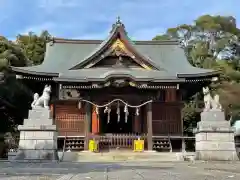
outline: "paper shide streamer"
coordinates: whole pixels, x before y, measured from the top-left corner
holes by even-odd
[[[149,103],[152,103],[152,100],[147,101],[139,105],[134,106],[127,103],[121,99],[115,99],[108,103],[103,105],[98,105],[92,102],[87,100],[81,99],[80,101],[79,99],[78,108],[81,109],[82,107],[82,103],[80,102],[86,102],[91,104],[95,106],[95,110],[97,115],[99,115],[99,108],[104,108],[105,106],[104,113],[108,113],[107,122],[108,124],[110,121],[110,116],[111,110],[110,105],[115,102],[117,102],[117,111],[116,109],[117,117],[117,121],[120,122],[120,102],[124,104],[125,121],[126,124],[128,120],[129,111],[128,108],[134,108],[136,109],[135,114],[137,116],[139,116],[139,112],[140,108],[141,107]]]

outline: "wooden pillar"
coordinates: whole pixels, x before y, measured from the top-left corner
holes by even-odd
[[[170,89],[166,89],[166,96],[165,101],[168,102],[175,102],[176,100],[176,89],[172,88],[168,88]]]
[[[152,135],[153,137],[152,124],[152,103],[148,103],[147,106],[147,134],[148,132],[147,137],[148,151],[152,151],[153,146]]]
[[[91,105],[88,103],[86,103],[85,112],[86,112],[85,117],[86,115],[84,124],[85,128],[84,126],[85,132],[85,139],[84,150],[88,150],[89,138],[90,133],[91,129],[90,127],[91,123]]]
[[[96,112],[96,107],[93,106],[92,111],[92,133],[94,134],[98,134],[99,132],[99,118]]]
[[[58,102],[59,98],[59,86],[57,83],[55,84],[54,93],[55,93],[53,102],[52,106],[53,104],[52,110],[53,112],[52,117],[55,125],[56,123],[56,106]]]
[[[141,121],[140,122],[141,118],[142,117],[135,115],[134,118],[134,132],[136,133],[140,133],[141,129],[141,123],[140,125]]]

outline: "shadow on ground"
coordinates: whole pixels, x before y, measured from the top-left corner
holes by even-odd
[[[12,174],[12,175],[17,174],[25,174],[23,173],[30,174],[66,174],[70,173],[75,174],[83,173],[96,172],[114,172],[126,170],[131,170],[133,171],[137,169],[138,170],[165,170],[169,171],[174,169],[175,167],[166,164],[165,166],[163,165],[156,167],[147,164],[145,165],[136,165],[136,163],[132,164],[126,163],[112,163],[114,162],[106,163],[95,163],[91,162],[71,163],[67,163],[63,162],[59,163],[21,163],[12,162],[8,163],[3,163],[6,165],[1,167],[1,173]]]

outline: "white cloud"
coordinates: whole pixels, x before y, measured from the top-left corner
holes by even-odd
[[[4,8],[0,6],[0,22],[6,26],[1,26],[1,31],[9,37],[13,37],[20,32],[24,32],[33,31],[37,33],[41,32],[43,30],[47,30],[55,36],[70,38],[75,37],[81,37],[85,39],[101,39],[105,38],[111,28],[112,23],[114,23],[116,17],[120,16],[125,25],[130,37],[137,39],[151,39],[156,35],[164,32],[167,28],[176,26],[184,23],[188,24],[192,23],[194,19],[203,14],[216,14],[233,15],[240,19],[240,15],[237,4],[240,5],[239,0],[230,0],[226,1],[212,0],[192,1],[194,0],[182,0],[180,4],[177,0],[117,0],[92,0],[88,1],[84,0],[27,0],[20,1],[18,0],[0,0],[0,4],[5,3]]]

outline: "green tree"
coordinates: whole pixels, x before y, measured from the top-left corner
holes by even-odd
[[[10,65],[15,66],[26,66],[27,64],[27,59],[23,51],[19,46],[12,42],[7,40],[6,38],[0,38],[0,72],[6,70],[8,70],[8,68]]]
[[[177,39],[181,44],[184,49],[189,62],[194,66],[204,68],[209,68],[221,70],[220,82],[211,85],[212,88],[217,89],[214,91],[220,94],[220,100],[226,110],[231,103],[232,112],[237,115],[240,110],[238,103],[240,99],[240,40],[239,42],[240,34],[240,29],[237,28],[235,18],[231,16],[219,16],[203,15],[195,20],[192,25],[183,24],[173,28],[168,29],[165,34],[154,37],[153,40],[160,40]],[[192,130],[198,120],[199,109],[197,107],[196,97],[200,98],[199,94],[195,94],[193,97],[189,97],[186,99],[185,106],[183,110],[184,116],[185,132],[189,134]]]
[[[24,52],[21,47],[14,42],[8,40],[4,37],[0,37],[0,71],[1,75],[0,88],[0,114],[1,120],[0,135],[0,139],[2,139],[4,133],[9,132],[16,132],[16,125],[22,123],[23,118],[26,116],[26,110],[29,105],[29,100],[31,99],[29,91],[27,90],[21,82],[16,81],[15,76],[12,75],[9,66],[25,66],[28,64],[28,60]],[[0,146],[0,155],[2,151]]]
[[[44,54],[46,49],[46,44],[50,39],[51,37],[48,31],[41,31],[43,32],[39,35],[34,34],[33,32],[29,32],[28,35],[18,35],[16,41],[19,46],[23,49],[27,57],[31,62],[34,65],[38,65],[42,63],[44,59]]]

